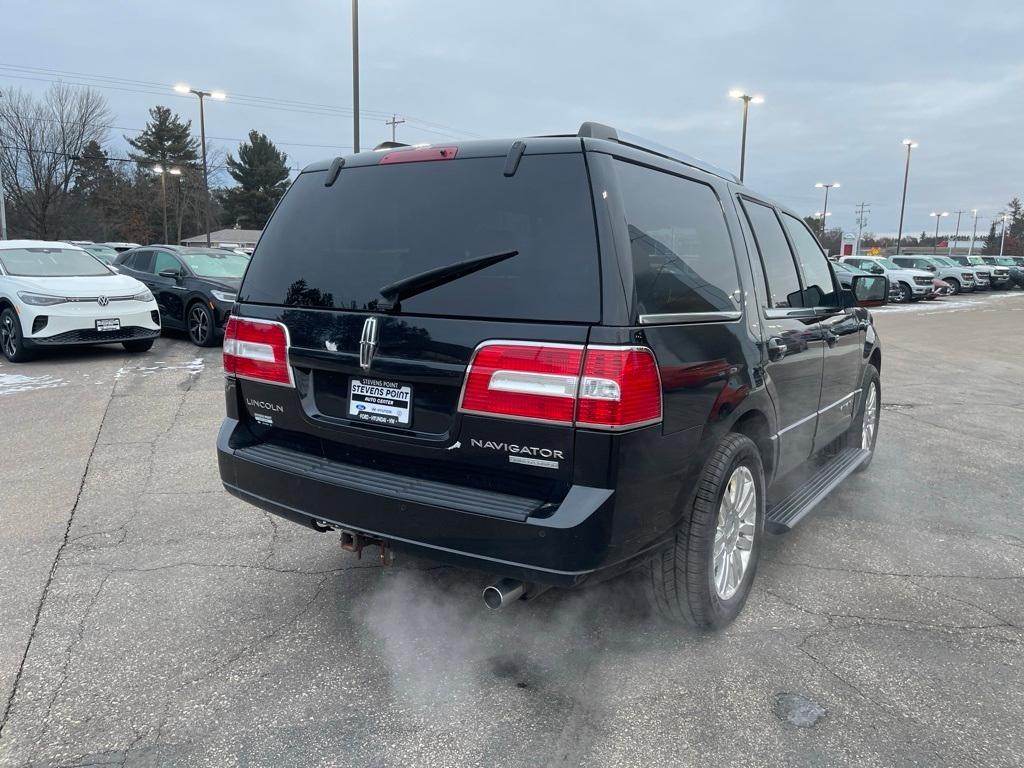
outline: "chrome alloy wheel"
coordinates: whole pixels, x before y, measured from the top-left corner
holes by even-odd
[[[866,392],[866,398],[863,411],[862,428],[862,449],[871,450],[873,446],[878,423],[877,392],[875,381],[871,381]]]
[[[0,347],[5,355],[10,359],[17,355],[17,331],[14,324],[16,322],[10,314],[6,314],[0,327]]]
[[[209,316],[201,305],[195,304],[189,314],[189,321],[188,326],[190,335],[194,343],[201,345],[207,340],[210,330]]]
[[[749,468],[741,465],[734,470],[728,481],[720,503],[713,555],[715,588],[720,599],[728,600],[735,595],[741,584],[750,561],[756,528],[757,508],[757,489],[753,475]]]

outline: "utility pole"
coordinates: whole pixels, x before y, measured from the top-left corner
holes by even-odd
[[[2,167],[2,157],[0,157],[0,240],[7,240],[7,229],[5,203],[5,194],[3,182]],[[2,93],[0,93],[0,98],[2,98]]]
[[[396,143],[396,128],[398,124],[402,124],[407,121],[403,119],[397,119],[397,115],[393,114],[392,119],[385,122],[385,124],[391,126],[392,134],[392,143]]]
[[[353,148],[355,153],[359,153],[360,149],[359,83],[358,20],[358,0],[352,0],[352,45],[353,67]]]
[[[960,210],[954,211],[957,215],[957,220],[954,237],[950,243],[947,255],[952,256],[953,250],[958,239],[962,213],[967,213],[970,211]]]
[[[1004,254],[1005,239],[1006,231],[1006,224],[1009,217],[1008,214],[1003,214],[1001,218],[1002,222],[1002,229],[1000,243],[1000,250],[999,255],[1001,258]]]
[[[978,209],[972,209],[972,211],[974,218],[972,234],[971,239],[969,246],[968,256],[971,256],[973,253],[973,245],[976,239],[976,235],[978,218]]]
[[[861,202],[856,206],[857,212],[857,217],[858,231],[854,251],[854,255],[859,255],[863,229],[866,225],[867,221],[867,214],[870,213],[870,202]]]

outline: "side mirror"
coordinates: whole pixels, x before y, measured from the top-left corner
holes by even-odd
[[[933,273],[937,271],[937,267],[934,265],[930,265],[930,263],[927,267],[928,271],[933,272]]]
[[[857,306],[866,307],[876,307],[884,305],[888,302],[889,288],[889,279],[883,276],[879,277],[871,275],[853,275],[851,281],[851,287]]]
[[[884,275],[885,271],[883,267],[876,265],[872,265],[868,271],[872,274],[877,275]]]
[[[181,277],[181,273],[177,270],[172,268],[161,270],[158,274],[159,276],[167,278],[177,279]]]

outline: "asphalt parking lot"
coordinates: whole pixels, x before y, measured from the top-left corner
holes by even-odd
[[[150,353],[131,357],[117,348],[80,351],[0,368],[4,459],[0,464],[0,766],[192,765],[354,766],[1021,765],[1024,761],[1024,426],[1024,291],[881,309],[876,316],[883,344],[881,437],[871,471],[853,477],[792,534],[769,540],[751,600],[737,623],[718,635],[701,636],[657,623],[640,606],[627,579],[575,593],[548,592],[534,603],[490,614],[479,599],[484,576],[401,557],[389,568],[340,550],[335,535],[318,535],[248,507],[220,489],[213,443],[223,410],[219,350],[198,350],[180,339],[163,338]]]

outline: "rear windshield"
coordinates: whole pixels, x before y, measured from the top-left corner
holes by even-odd
[[[514,176],[504,176],[504,157],[343,168],[332,187],[324,187],[324,172],[303,173],[294,183],[264,232],[240,291],[240,301],[365,311],[377,308],[383,286],[423,272],[481,256],[518,251],[518,255],[401,301],[402,313],[548,321],[597,322],[600,318],[599,266],[592,203],[582,154],[524,156]]]
[[[0,263],[8,275],[15,276],[44,277],[98,276],[112,275],[111,271],[91,255],[80,249],[44,248],[17,248],[0,250]]]

